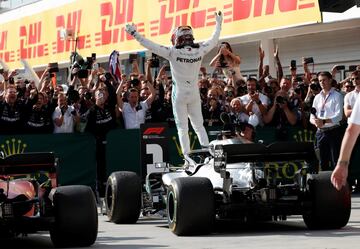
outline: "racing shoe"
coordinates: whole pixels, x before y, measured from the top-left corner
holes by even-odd
[[[184,161],[185,159],[184,165],[185,171],[187,171],[193,173],[195,170],[196,162],[187,154],[184,155]]]

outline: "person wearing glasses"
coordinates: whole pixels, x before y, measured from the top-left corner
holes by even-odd
[[[347,118],[348,118],[351,116],[352,110],[354,106],[356,100],[359,94],[360,88],[360,71],[355,71],[351,73],[350,79],[353,86],[352,90],[345,95],[344,100],[344,113]],[[345,82],[345,87],[350,84],[346,83]]]
[[[185,160],[185,164],[192,164],[194,163],[188,155],[190,152],[190,141],[188,133],[188,118],[189,118],[201,145],[204,146],[209,146],[209,140],[205,129],[203,125],[203,117],[201,111],[201,103],[199,89],[197,84],[198,80],[198,76],[203,58],[209,52],[217,45],[220,36],[222,20],[223,18],[221,12],[217,12],[215,16],[216,23],[214,32],[209,40],[199,43],[194,43],[193,29],[189,26],[180,26],[175,29],[172,34],[171,39],[172,46],[169,47],[154,43],[137,32],[135,24],[127,24],[125,29],[127,33],[134,37],[140,44],[154,53],[168,60],[170,63],[172,78],[172,100],[174,116],[178,132],[180,143]]]

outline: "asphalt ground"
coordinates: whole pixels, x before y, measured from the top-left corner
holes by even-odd
[[[158,248],[205,249],[240,248],[293,249],[298,248],[305,249],[353,249],[360,248],[360,195],[357,194],[352,196],[352,211],[349,223],[343,229],[335,230],[325,230],[313,231],[307,229],[300,216],[289,217],[287,221],[272,222],[259,224],[255,226],[247,226],[230,222],[222,222],[217,224],[216,231],[209,235],[203,236],[181,237],[176,236],[169,230],[165,219],[154,217],[150,217],[141,218],[136,224],[128,225],[118,225],[108,222],[106,216],[99,215],[99,231],[96,243],[90,248],[109,249],[153,249]],[[44,232],[8,240],[0,240],[0,248],[25,248],[29,249],[36,248],[53,248],[50,238],[48,233]]]

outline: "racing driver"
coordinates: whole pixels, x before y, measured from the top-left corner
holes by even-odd
[[[223,17],[221,11],[215,13],[216,25],[215,30],[209,40],[199,43],[194,43],[193,29],[189,26],[180,26],[174,29],[171,38],[172,46],[166,47],[155,43],[149,40],[138,33],[134,24],[126,24],[126,32],[135,38],[140,44],[154,53],[159,55],[168,60],[170,63],[173,84],[172,89],[172,97],[173,111],[181,147],[186,163],[190,164],[194,163],[188,155],[190,151],[190,141],[188,133],[188,117],[199,140],[200,144],[204,147],[208,146],[209,142],[207,134],[203,124],[203,118],[201,110],[201,103],[199,89],[197,83],[202,60],[205,54],[211,51],[217,44],[219,39]]]

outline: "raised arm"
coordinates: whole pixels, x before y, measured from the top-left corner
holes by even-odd
[[[204,51],[205,54],[211,50],[217,45],[220,35],[222,24],[223,17],[221,11],[217,12],[215,12],[215,18],[216,22],[215,29],[211,37],[203,43],[203,45],[206,49]]]
[[[265,55],[265,53],[261,46],[261,43],[258,49],[259,53],[259,58],[258,73],[258,78],[261,78],[263,75],[263,62]]]
[[[135,38],[140,44],[154,53],[158,54],[159,55],[164,58],[169,59],[170,57],[170,48],[153,42],[143,36],[138,32],[137,33],[136,26],[133,24],[126,24],[125,31]]]
[[[283,77],[283,71],[281,63],[279,56],[279,51],[278,46],[277,44],[274,52],[274,56],[276,64],[277,76],[278,81],[280,82]]]

